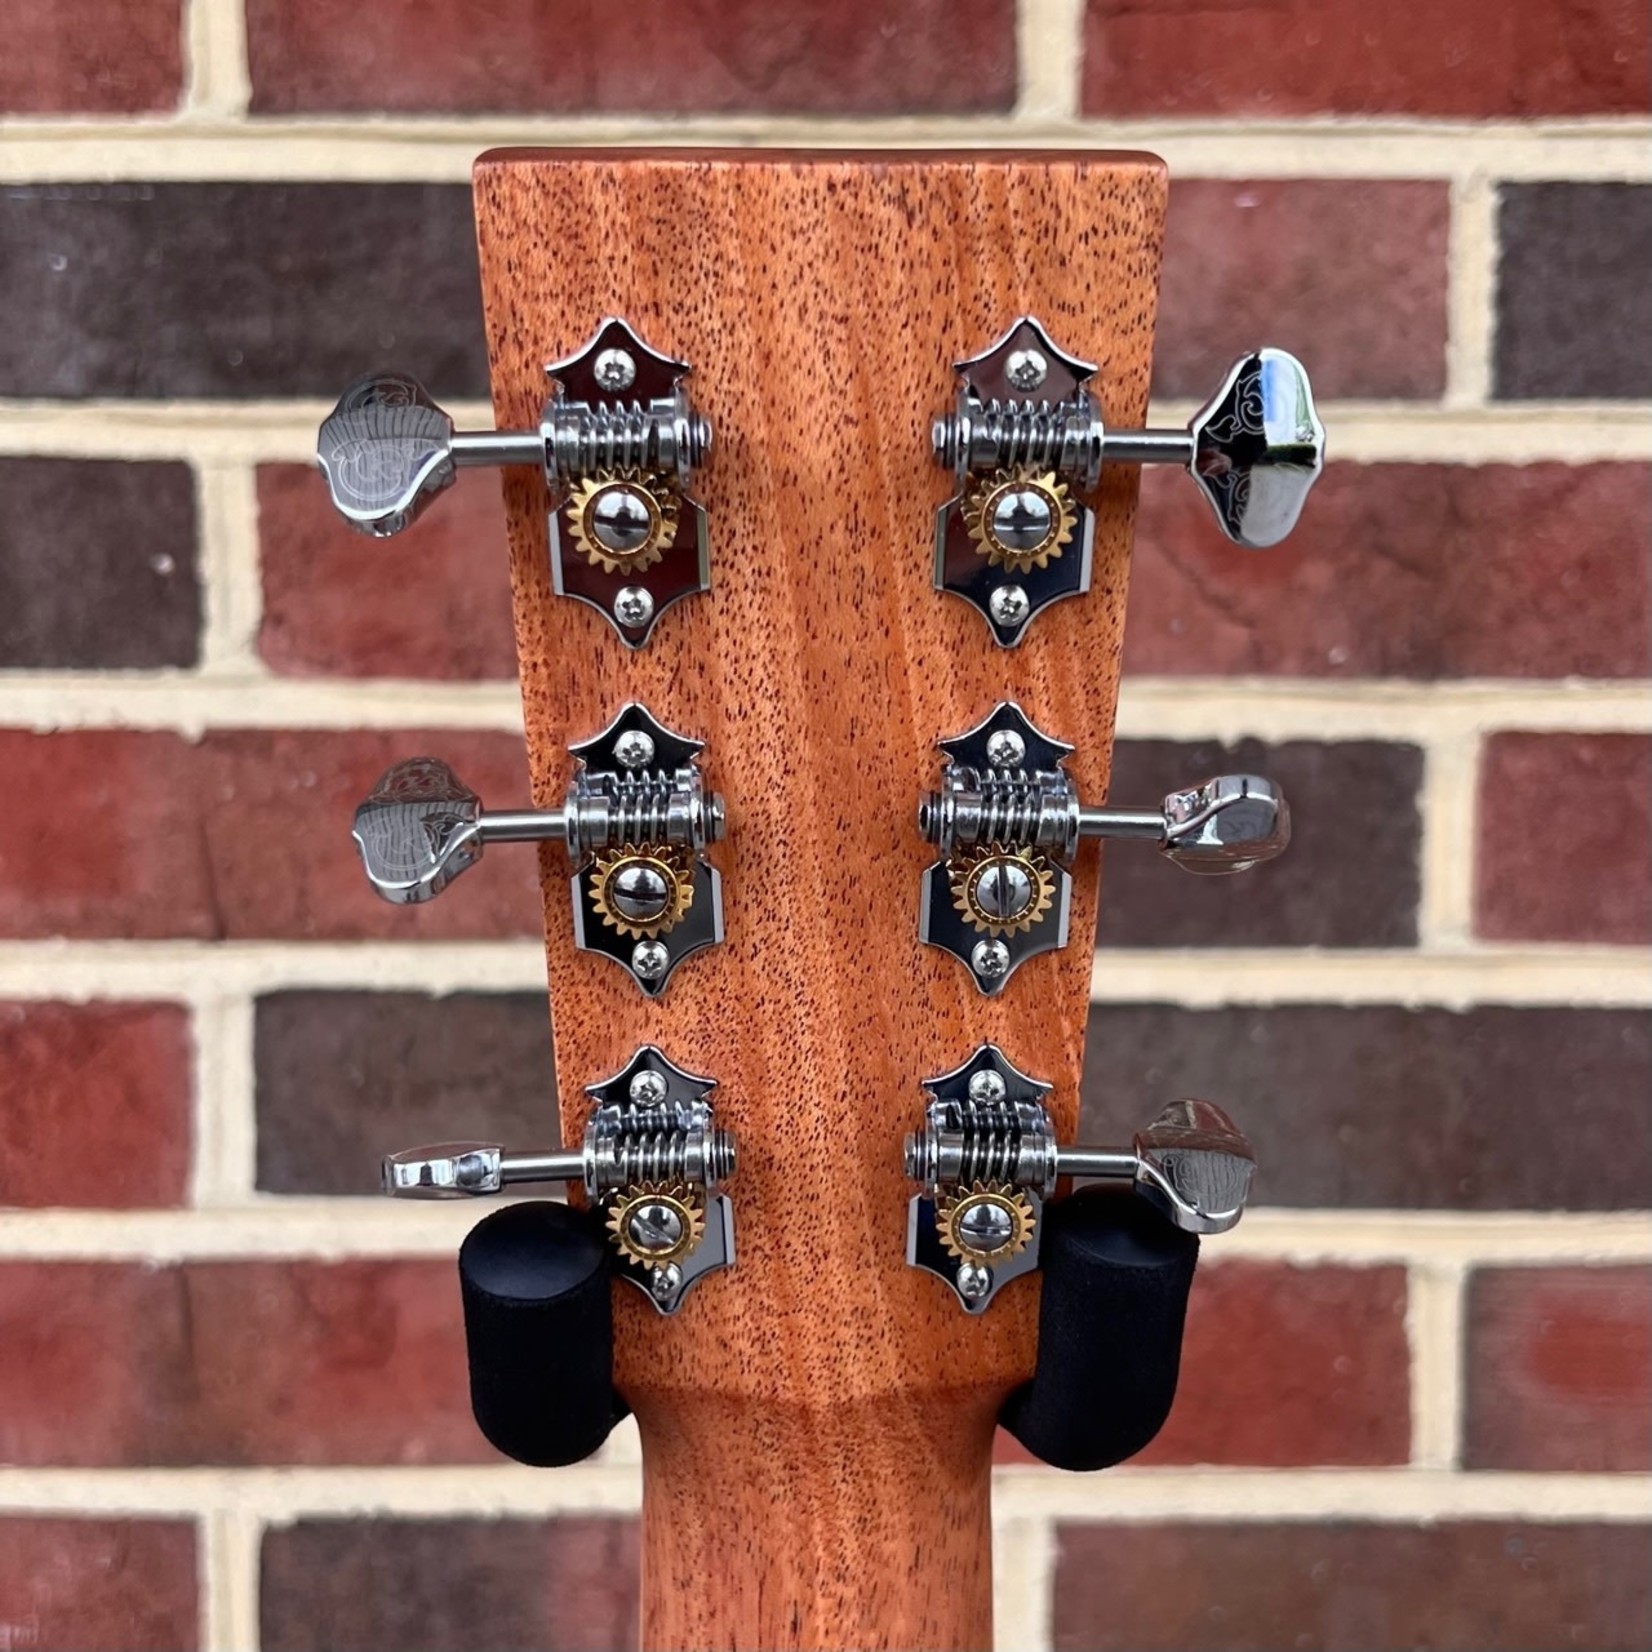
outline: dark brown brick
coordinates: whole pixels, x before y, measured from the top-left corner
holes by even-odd
[[[1652,1175],[1652,1027],[1643,1013],[1625,1010],[1484,1006],[1471,1010],[1286,1005],[1195,1011],[1164,1005],[1107,1005],[1092,1011],[1086,1057],[1084,1131],[1088,1140],[1124,1142],[1163,1102],[1182,1096],[1207,1096],[1229,1109],[1255,1143],[1260,1167],[1256,1195],[1261,1204],[1324,1208],[1644,1209]]]
[[[342,33],[327,0],[249,0],[247,25],[254,111],[611,111],[645,113],[749,111],[873,114],[1009,109],[1017,86],[1014,0],[747,0],[706,8],[683,7],[668,0],[637,0],[622,10],[600,4],[545,0],[478,11],[433,10],[412,0],[391,0],[359,14],[358,25]]]
[[[470,1418],[457,1276],[451,1258],[411,1260],[193,1262],[182,1265],[13,1261],[0,1266],[0,1462],[34,1465],[99,1466],[477,1462],[494,1457]]]
[[[534,853],[490,853],[449,898],[416,908],[390,906],[371,894],[348,835],[354,808],[392,761],[427,751],[447,757],[485,799],[521,800],[527,788],[522,740],[513,735],[450,731],[222,731],[194,745],[173,734],[102,730],[45,735],[0,729],[0,769],[11,781],[11,806],[0,814],[0,936],[352,939],[486,938],[542,932]]]
[[[1377,1466],[1405,1463],[1410,1452],[1409,1349],[1405,1330],[1406,1280],[1402,1268],[1313,1267],[1222,1259],[1213,1247],[1194,1276],[1176,1401],[1164,1430],[1134,1462],[1158,1465],[1203,1464],[1258,1467]],[[1030,1455],[1007,1435],[1000,1435],[995,1458],[1002,1462],[1030,1461]]]
[[[1500,245],[1494,373],[1494,395],[1507,399],[1588,398],[1645,398],[1652,395],[1652,285],[1645,276],[1652,259],[1652,187],[1644,184],[1546,182],[1503,186],[1499,202]]]
[[[1082,104],[1087,114],[1111,116],[1218,115],[1261,118],[1345,114],[1509,118],[1645,112],[1648,105],[1648,34],[1646,9],[1627,0],[1592,0],[1561,7],[1538,0],[1513,0],[1490,21],[1480,0],[1448,0],[1430,8],[1426,29],[1406,7],[1325,6],[1310,0],[1228,5],[1191,14],[1178,5],[1143,5],[1134,0],[1087,0]]]
[[[516,669],[503,506],[496,474],[466,470],[439,505],[395,539],[374,540],[354,532],[340,520],[314,467],[276,464],[258,470],[260,554],[264,598],[259,650],[272,669],[289,675],[461,679],[515,677]]]
[[[193,476],[186,465],[165,463],[126,463],[29,457],[0,459],[0,668],[111,669],[186,667],[196,664],[201,611]]]
[[[356,376],[377,366],[398,365],[417,374],[439,398],[487,394],[470,192],[464,185],[239,183],[62,184],[0,188],[0,314],[29,317],[29,325],[0,331],[0,397],[334,397]]]
[[[1553,1652],[1568,1646],[1599,1652],[1642,1652],[1650,1632],[1646,1562],[1652,1530],[1643,1524],[1606,1525],[1444,1521],[1429,1526],[1303,1521],[1253,1524],[1062,1525],[1058,1532],[1052,1640],[1057,1652],[1373,1652]]]
[[[1470,1468],[1595,1472],[1652,1470],[1652,1268],[1619,1266],[1481,1269],[1471,1276],[1468,1289],[1464,1460]]]
[[[133,1208],[177,1206],[185,1199],[190,1165],[191,1038],[187,1012],[176,1004],[0,1002],[0,1074],[4,1074],[5,1104],[0,1109],[0,1206]]]
[[[626,1518],[581,1517],[546,1520],[310,1520],[265,1532],[260,1569],[261,1646],[267,1652],[470,1652],[481,1642],[492,1652],[631,1652],[638,1635],[639,1549],[636,1524]]]
[[[1481,759],[1475,914],[1475,932],[1488,939],[1644,944],[1652,940],[1652,868],[1646,848],[1652,840],[1652,739],[1642,735],[1501,733],[1486,740]]]
[[[0,1516],[0,1647],[26,1652],[192,1652],[199,1644],[195,1533],[192,1521],[106,1518],[53,1518],[27,1514]]]
[[[1417,805],[1422,755],[1414,747],[1373,742],[1264,744],[1247,740],[1230,745],[1127,741],[1117,746],[1110,796],[1123,807],[1155,804],[1171,789],[1229,771],[1267,774],[1283,787],[1292,809],[1293,840],[1286,854],[1245,874],[1216,879],[1191,876],[1141,845],[1115,844],[1105,854],[1099,939],[1102,947],[1253,946],[1404,947],[1415,943],[1420,827]],[[1358,844],[1359,876],[1348,876],[1351,844]]]
[[[1154,393],[1202,401],[1216,390],[1231,360],[1264,342],[1290,349],[1306,363],[1318,397],[1433,398],[1443,390],[1449,205],[1445,184],[1415,181],[1309,180],[1232,181],[1184,179],[1172,183],[1154,361]]]
[[[178,103],[182,88],[182,0],[8,0],[5,16],[6,51],[0,57],[0,111],[28,114],[117,114],[172,110]]]
[[[262,998],[256,1009],[258,1187],[274,1193],[365,1194],[376,1190],[380,1156],[390,1144],[478,1138],[522,1146],[557,1142],[558,1124],[547,1002],[545,994],[424,996],[419,994],[292,992]]]
[[[1145,469],[1131,578],[1125,673],[1337,677],[1615,678],[1652,675],[1646,546],[1652,535],[1652,469],[1642,464],[1486,466],[1333,463],[1326,469],[1294,534],[1262,555],[1239,552],[1220,533],[1202,497],[1168,466]]]

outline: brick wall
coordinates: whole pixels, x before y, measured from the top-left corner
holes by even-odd
[[[465,172],[493,143],[655,140],[1124,144],[1161,151],[1174,177],[1155,399],[1176,419],[1236,349],[1265,338],[1299,351],[1315,372],[1336,457],[1297,537],[1265,557],[1232,554],[1176,479],[1149,474],[1136,563],[1117,793],[1134,797],[1223,760],[1268,768],[1292,789],[1300,839],[1278,868],[1214,888],[1116,857],[1096,967],[1087,1114],[1097,1135],[1128,1129],[1150,1097],[1204,1091],[1231,1103],[1260,1146],[1263,1207],[1209,1253],[1192,1310],[1185,1393],[1141,1465],[1093,1479],[1004,1458],[997,1493],[1001,1641],[1006,1648],[1641,1648],[1647,1643],[1652,1247],[1647,539],[1652,507],[1652,194],[1646,9],[1634,0],[1440,0],[1428,13],[1314,0],[1210,9],[1092,0],[742,0],[738,5],[420,4],[241,0],[12,0],[0,75],[0,1206],[0,1648],[285,1650],[492,1647],[622,1647],[634,1633],[635,1437],[592,1466],[546,1476],[492,1460],[467,1417],[450,1253],[471,1215],[360,1199],[383,1146],[455,1130],[541,1137],[546,1043],[530,869],[502,854],[435,909],[395,914],[366,895],[341,834],[349,807],[391,756],[434,745],[500,798],[524,783],[507,601],[495,484],[471,473],[413,535],[382,547],[343,533],[306,465],[317,419],[348,376],[393,358],[477,414],[485,386]]]

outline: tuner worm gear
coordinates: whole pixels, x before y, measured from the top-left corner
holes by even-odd
[[[694,897],[693,856],[687,848],[674,845],[625,846],[596,855],[591,885],[591,905],[604,924],[627,937],[652,940],[672,929],[688,912]]]
[[[1030,1199],[1012,1184],[985,1184],[978,1181],[967,1188],[958,1188],[940,1198],[936,1211],[936,1232],[946,1253],[965,1264],[1006,1260],[1019,1254],[1031,1242],[1037,1221]]]
[[[609,573],[637,573],[658,563],[677,536],[678,499],[661,477],[634,470],[599,472],[583,478],[573,488],[565,508],[573,544],[589,563]]]
[[[990,564],[1016,574],[1046,567],[1071,543],[1079,519],[1069,489],[1055,471],[1021,468],[997,471],[966,490],[960,510],[970,539]]]
[[[975,931],[994,937],[1027,932],[1049,912],[1058,890],[1054,873],[1044,856],[994,842],[950,857],[946,867],[956,909]]]
[[[626,1190],[610,1208],[607,1225],[616,1247],[628,1262],[640,1267],[663,1267],[694,1251],[705,1231],[705,1207],[686,1183],[661,1184],[643,1183]]]

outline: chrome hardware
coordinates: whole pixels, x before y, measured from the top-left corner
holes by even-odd
[[[624,1264],[623,1275],[641,1288],[662,1314],[674,1313],[693,1284],[708,1273],[735,1264],[733,1205],[718,1189],[736,1170],[734,1134],[717,1126],[710,1097],[716,1081],[683,1072],[651,1044],[638,1050],[621,1073],[585,1089],[595,1104],[579,1148],[516,1154],[491,1143],[457,1142],[414,1148],[384,1157],[381,1188],[389,1197],[444,1199],[494,1194],[514,1185],[551,1182],[579,1183],[588,1199],[604,1208],[611,1241]]]
[[[982,993],[995,996],[1026,959],[1067,944],[1071,885],[1068,868],[1084,838],[1146,839],[1155,842],[1166,858],[1193,872],[1240,872],[1283,851],[1290,839],[1289,805],[1274,782],[1253,775],[1225,775],[1168,796],[1159,810],[1132,810],[1085,806],[1063,764],[1075,748],[1041,733],[1014,702],[1001,702],[985,721],[958,737],[938,743],[947,757],[940,791],[926,795],[919,806],[919,830],[943,855],[922,875],[919,938],[964,961]]]
[[[576,945],[622,964],[650,998],[662,993],[675,967],[693,953],[723,940],[722,880],[702,852],[724,834],[722,797],[706,792],[696,759],[704,744],[667,730],[639,703],[628,704],[602,734],[569,748],[579,767],[560,810],[484,811],[480,799],[440,760],[426,756],[405,761],[389,770],[356,812],[353,833],[369,881],[380,896],[396,904],[418,904],[434,898],[479,859],[488,842],[561,841],[577,865],[571,881]]]
[[[954,409],[934,420],[933,445],[938,462],[954,471],[959,490],[936,511],[934,586],[965,598],[985,616],[998,646],[1016,647],[1036,614],[1057,600],[1089,590],[1095,525],[1093,509],[1074,495],[1094,491],[1105,463],[1172,463],[1188,468],[1228,538],[1252,548],[1272,545],[1290,533],[1323,463],[1324,438],[1305,368],[1285,351],[1268,346],[1241,357],[1185,430],[1109,430],[1089,382],[1097,367],[1057,348],[1036,318],[1024,315],[986,352],[955,364],[960,380]]]
[[[377,538],[395,534],[411,524],[464,466],[539,466],[553,500],[547,524],[553,588],[600,610],[630,648],[642,647],[662,612],[681,598],[710,588],[705,508],[687,494],[693,471],[710,452],[711,422],[691,407],[683,382],[691,366],[650,349],[623,319],[608,318],[580,352],[546,366],[553,388],[535,430],[456,431],[452,420],[411,376],[385,373],[366,376],[349,387],[319,429],[317,457],[337,509],[353,526]]]
[[[922,1129],[905,1139],[905,1172],[924,1189],[909,1200],[907,1262],[947,1281],[967,1313],[981,1314],[1004,1285],[1038,1265],[1043,1209],[1060,1179],[1124,1181],[1178,1229],[1201,1235],[1231,1230],[1243,1213],[1255,1167],[1249,1143],[1220,1107],[1198,1099],[1173,1102],[1135,1136],[1130,1150],[1058,1146],[1044,1101],[1051,1086],[1019,1071],[994,1044],[981,1045],[961,1067],[923,1082],[930,1099]]]

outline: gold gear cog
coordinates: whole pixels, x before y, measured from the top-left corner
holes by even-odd
[[[966,491],[962,506],[963,520],[977,550],[993,564],[1016,574],[1043,567],[1060,556],[1071,540],[1077,524],[1077,511],[1068,489],[1055,472],[1024,468],[994,473]],[[1001,543],[993,528],[994,514],[1003,496],[1012,492],[1029,492],[1040,496],[1049,513],[1049,528],[1040,543],[1022,550]]]
[[[1021,1252],[1032,1239],[1037,1220],[1027,1196],[1011,1184],[976,1182],[967,1188],[957,1187],[939,1201],[936,1213],[937,1232],[944,1250],[951,1256],[962,1262],[1003,1261]],[[983,1230],[998,1241],[983,1249],[980,1239],[968,1233],[963,1224],[975,1212],[990,1213]]]
[[[594,565],[610,573],[635,573],[658,563],[677,534],[678,498],[660,477],[635,470],[604,471],[581,479],[572,491],[564,509],[575,547]],[[641,504],[648,518],[644,538],[632,549],[622,550],[603,544],[596,534],[596,513],[603,499],[622,491]]]
[[[626,1260],[640,1267],[660,1266],[678,1260],[698,1246],[705,1229],[705,1212],[701,1201],[688,1185],[681,1183],[639,1183],[625,1189],[610,1208],[607,1221],[609,1235]],[[632,1219],[646,1207],[656,1207],[649,1225],[658,1242],[643,1244],[632,1234]]]
[[[688,850],[679,846],[626,845],[599,853],[593,862],[591,903],[603,923],[632,939],[653,939],[673,928],[689,910],[694,897],[693,858]],[[619,906],[615,883],[625,872],[653,873],[663,887],[664,896],[659,915],[648,919],[629,916]]]
[[[955,907],[976,931],[995,937],[1029,931],[1049,911],[1056,893],[1055,874],[1043,856],[993,843],[953,855],[946,864]],[[983,900],[983,885],[995,872],[1001,876],[1000,894],[1016,888],[1017,879],[1025,881],[1026,900],[1014,912],[1001,912],[988,907]]]

